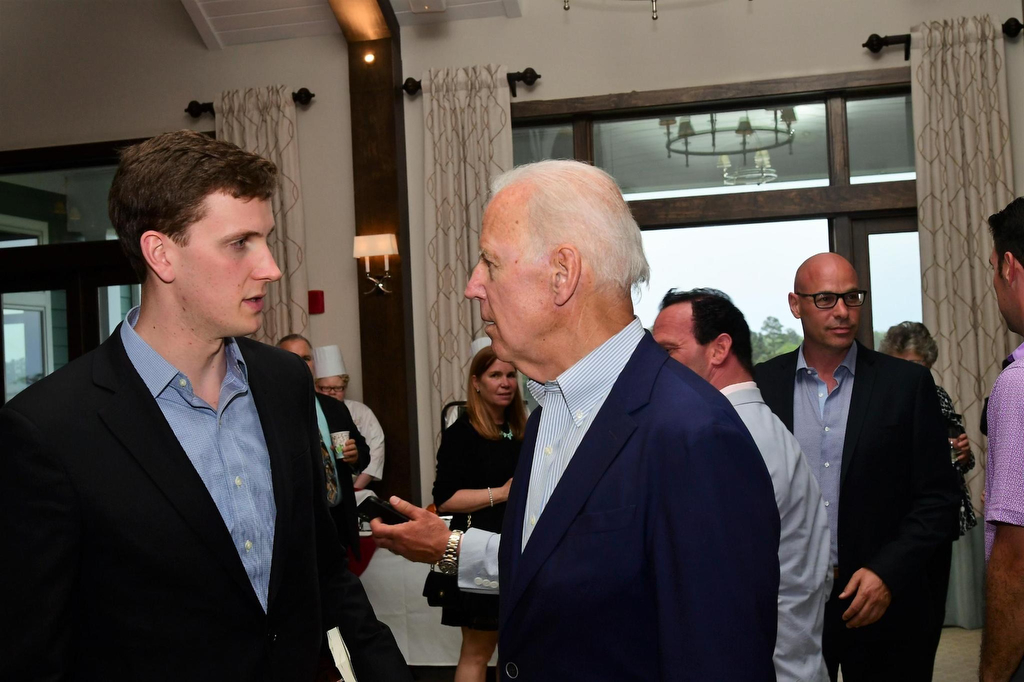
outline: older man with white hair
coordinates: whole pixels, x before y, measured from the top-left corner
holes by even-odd
[[[371,524],[380,545],[416,560],[438,563],[442,572],[459,575],[460,588],[500,590],[499,670],[502,679],[557,680],[773,680],[780,525],[771,479],[751,437],[726,398],[659,348],[632,312],[631,289],[649,277],[640,232],[611,176],[577,161],[547,161],[518,168],[497,178],[483,221],[480,258],[465,293],[478,301],[495,353],[527,375],[540,407],[531,414],[501,536],[476,531],[450,532],[439,519],[395,497],[391,502],[413,520],[399,525]]]

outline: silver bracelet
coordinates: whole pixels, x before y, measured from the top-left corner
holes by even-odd
[[[488,486],[487,491],[490,503],[490,506],[493,507],[494,505],[494,501],[491,488],[489,487]]]

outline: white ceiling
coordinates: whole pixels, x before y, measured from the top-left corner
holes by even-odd
[[[328,0],[181,0],[208,49],[217,50],[234,45],[342,33]],[[401,26],[500,16],[521,17],[520,0],[446,0],[447,11],[416,14],[411,11],[410,0],[390,0],[398,21]],[[439,0],[429,0],[434,5]]]
[[[476,19],[490,17],[503,17],[514,18],[521,17],[520,0],[446,0],[447,9],[443,12],[419,13],[412,13],[409,0],[390,0],[400,26],[437,23],[468,19]],[[430,0],[435,4],[437,0]]]
[[[342,33],[328,0],[181,0],[208,49],[215,50],[234,45]]]

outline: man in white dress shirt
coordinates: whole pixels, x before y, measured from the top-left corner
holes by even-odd
[[[723,292],[708,288],[682,292],[672,289],[665,296],[653,328],[654,338],[672,357],[704,378],[729,399],[754,439],[772,478],[781,524],[779,551],[780,569],[777,641],[773,660],[779,682],[826,681],[828,677],[822,653],[822,639],[825,604],[831,589],[828,521],[819,488],[796,439],[766,405],[752,376],[752,352],[749,328],[742,313]]]

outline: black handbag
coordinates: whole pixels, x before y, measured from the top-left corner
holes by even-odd
[[[426,598],[429,605],[433,607],[453,607],[458,605],[460,593],[457,576],[444,574],[431,568],[424,584],[422,595]]]

